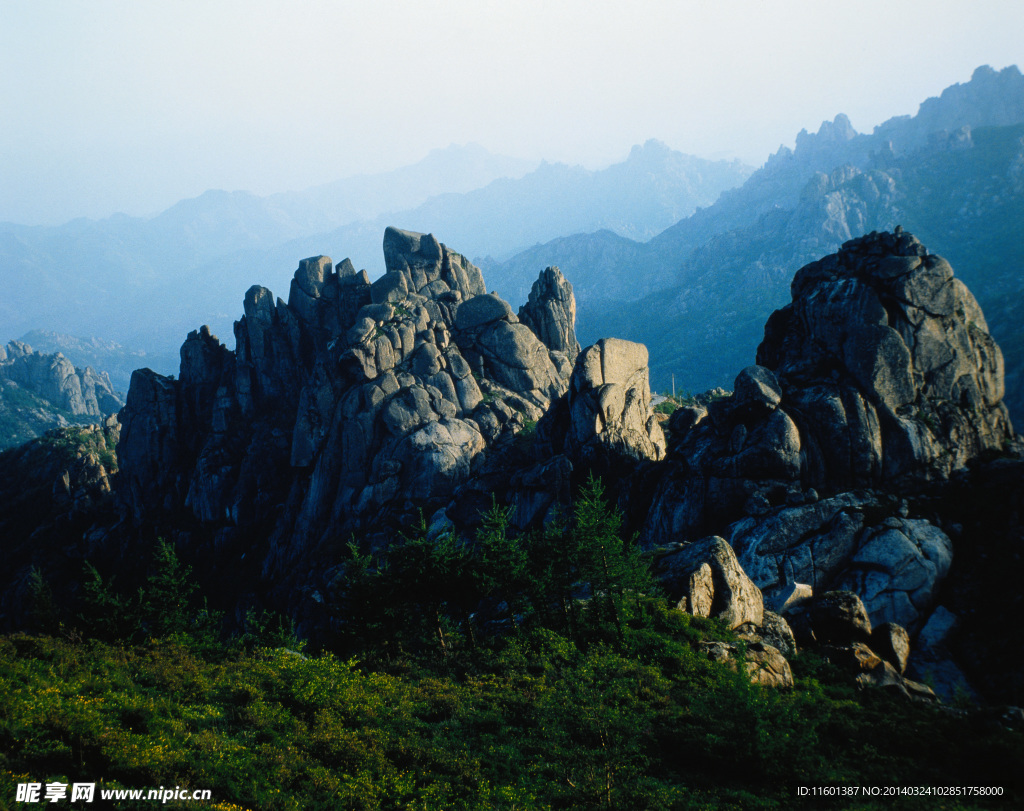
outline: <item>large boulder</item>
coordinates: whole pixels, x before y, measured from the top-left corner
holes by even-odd
[[[893,499],[862,493],[845,493],[813,503],[777,509],[763,516],[743,518],[730,526],[726,534],[745,570],[764,592],[767,602],[776,606],[797,583],[809,584],[816,592],[831,589],[850,590],[861,596],[873,623],[894,622],[912,630],[919,628],[951,566],[953,545],[944,532],[924,519],[908,519],[895,514],[899,507]]]
[[[583,350],[576,359],[567,394],[550,412],[542,429],[551,439],[556,452],[564,452],[576,464],[620,475],[638,461],[661,460],[665,454],[664,434],[652,411],[648,369],[648,353],[645,345],[608,337]]]
[[[671,599],[682,610],[695,615],[720,619],[732,630],[745,625],[761,626],[764,612],[761,592],[743,571],[732,549],[723,538],[711,536],[688,544],[677,545],[655,561],[655,572]]]
[[[771,315],[757,356],[758,364],[774,370],[783,388],[783,405],[798,417],[804,448],[804,476],[811,485],[833,489],[854,485],[942,479],[986,451],[1001,451],[1014,436],[1003,401],[1004,377],[1002,354],[991,337],[977,302],[943,258],[931,254],[914,236],[897,229],[895,233],[874,233],[846,243],[840,252],[803,267],[792,280],[792,303]]]
[[[1002,399],[1004,387],[1002,354],[989,334],[979,306],[945,260],[931,254],[912,236],[898,229],[895,233],[874,233],[846,243],[840,252],[803,267],[793,278],[791,303],[770,316],[755,364],[739,372],[732,395],[677,412],[671,422],[671,463],[656,485],[642,536],[652,546],[671,537],[719,532],[745,514],[758,518],[773,509],[800,504],[812,491],[831,495],[857,488],[900,489],[944,479],[985,454],[1002,451],[1015,439]]]
[[[665,465],[647,477],[644,500],[632,510],[642,516],[641,539],[649,547],[710,534],[723,535],[734,548],[741,564],[771,606],[779,606],[798,583],[808,585],[817,593],[838,589],[858,594],[873,624],[895,623],[914,633],[923,625],[950,568],[953,550],[949,537],[925,517],[911,516],[902,496],[942,483],[975,461],[1017,445],[1003,402],[1003,360],[974,298],[943,259],[933,255],[913,236],[898,229],[893,233],[875,233],[847,242],[839,252],[803,267],[793,278],[791,303],[770,316],[755,364],[737,374],[732,394],[706,398],[674,413],[669,423],[671,440]]]
[[[746,673],[752,683],[767,687],[784,688],[792,687],[794,683],[791,667],[782,652],[773,646],[762,642],[751,642],[746,645],[742,655]],[[736,672],[741,655],[738,644],[714,641],[700,643],[700,648],[711,661],[719,662]]]

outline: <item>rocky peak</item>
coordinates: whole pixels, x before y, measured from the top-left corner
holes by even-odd
[[[716,531],[733,546],[741,566],[765,596],[766,604],[781,610],[794,589],[855,591],[874,624],[895,622],[913,633],[924,624],[952,562],[953,546],[945,532],[925,518],[910,517],[905,499],[931,483],[942,483],[970,463],[1018,444],[1002,401],[1003,373],[1001,353],[989,334],[979,306],[945,260],[930,253],[916,238],[897,227],[892,233],[874,233],[848,242],[836,253],[804,266],[793,278],[791,303],[770,316],[755,364],[738,373],[732,394],[677,411],[672,417],[670,450],[652,486],[653,500],[633,509],[646,517],[641,537],[652,547],[688,541]]]
[[[347,260],[336,266],[324,255],[303,260],[295,272],[287,304],[259,285],[245,293],[243,317],[235,324],[236,350],[230,353],[205,327],[189,335],[182,348],[178,381],[144,370],[133,377],[119,450],[126,483],[124,497],[137,521],[161,520],[161,516],[188,513],[224,549],[242,537],[264,539],[264,573],[271,577],[299,561],[317,560],[323,539],[358,535],[387,537],[389,525],[408,525],[422,511],[432,514],[528,421],[537,419],[568,386],[575,306],[571,288],[556,270],[545,274],[528,306],[532,327],[520,322],[507,302],[486,291],[480,270],[430,235],[388,228],[383,239],[387,272],[374,283]]]
[[[580,346],[575,334],[576,304],[572,286],[557,267],[547,267],[534,283],[527,302],[519,309],[519,320],[531,328],[538,338],[554,352],[561,353],[571,369],[580,351]]]
[[[836,115],[833,121],[823,121],[815,136],[811,136],[806,130],[802,130],[797,137],[797,149],[810,148],[811,144],[819,144],[828,142],[841,143],[855,138],[858,134],[845,114],[840,113]]]
[[[976,128],[1013,125],[1024,121],[1024,78],[1017,66],[1012,65],[998,71],[986,65],[976,69],[968,82],[955,84],[947,88],[937,97],[930,98],[921,103],[917,115],[912,118],[905,116],[893,118],[875,128],[876,140],[891,140],[898,153],[926,146],[932,133],[944,131],[955,132],[965,126]]]

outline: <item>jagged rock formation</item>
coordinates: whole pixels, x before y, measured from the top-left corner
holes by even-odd
[[[894,622],[914,632],[924,624],[952,561],[952,543],[944,532],[923,518],[910,518],[898,494],[947,478],[970,462],[1008,448],[1016,441],[1002,400],[1003,360],[973,297],[944,260],[931,254],[912,235],[898,231],[892,234],[873,234],[847,243],[840,252],[804,267],[792,281],[793,301],[769,319],[757,364],[739,372],[732,396],[677,411],[671,419],[672,447],[656,485],[642,534],[649,546],[681,541],[711,532],[720,533],[734,548],[740,563],[774,609],[781,609],[797,584],[807,584],[816,592],[834,588],[852,589],[862,598],[873,624]]]
[[[91,367],[77,368],[60,353],[42,354],[21,341],[10,341],[5,348],[0,345],[0,449],[18,445],[51,429],[75,423],[98,422],[119,409],[123,403],[106,373],[97,373]]]
[[[573,289],[557,267],[548,267],[542,273],[531,289],[527,302],[519,309],[519,320],[531,328],[536,335],[555,352],[561,352],[570,368],[574,365],[580,352],[580,346],[575,333],[576,305]]]
[[[568,384],[574,302],[570,287],[556,270],[546,272],[529,310],[531,321],[554,345],[547,344],[496,295],[486,292],[480,270],[430,236],[388,228],[383,242],[387,273],[373,283],[346,260],[335,268],[326,256],[303,260],[295,274],[287,304],[259,285],[246,292],[244,317],[235,324],[236,351],[228,352],[206,328],[190,334],[182,348],[179,380],[142,370],[135,373],[122,416],[122,492],[136,522],[158,522],[184,514],[196,520],[220,550],[256,544],[265,576],[303,576],[333,561],[319,555],[325,543],[358,535],[383,542],[397,529],[446,505],[458,487],[482,470],[528,421],[538,419]],[[296,571],[300,560],[310,569]]]
[[[770,317],[757,358],[759,364],[775,372],[786,392],[787,407],[801,423],[806,481],[827,489],[912,478],[942,478],[987,451],[1001,451],[1013,434],[1004,404],[1003,356],[990,335],[978,304],[944,259],[930,254],[914,237],[897,229],[895,234],[874,234],[847,243],[840,252],[800,269],[792,283],[793,302]]]
[[[127,347],[116,342],[95,337],[77,337],[48,330],[32,329],[18,339],[45,354],[60,353],[77,367],[99,369],[107,373],[115,390],[123,395],[128,389],[132,372],[143,365],[158,369],[177,369],[179,344],[175,345],[170,353],[153,353]]]
[[[34,351],[30,346],[19,341],[10,341],[6,348],[0,347],[0,377],[17,384],[49,401],[56,407],[77,417],[91,417],[102,418],[118,411],[124,403],[114,390],[107,374],[95,372],[91,367],[78,369],[60,353],[48,355]]]

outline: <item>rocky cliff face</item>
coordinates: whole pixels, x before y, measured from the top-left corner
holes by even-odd
[[[387,273],[373,283],[346,260],[335,268],[327,256],[304,260],[295,273],[287,304],[262,287],[252,287],[245,296],[245,316],[235,324],[236,351],[230,352],[205,328],[189,335],[181,351],[181,372],[178,381],[143,369],[135,374],[121,418],[122,494],[137,523],[158,523],[189,517],[220,551],[243,549],[262,558],[264,576],[298,575],[331,562],[320,553],[353,535],[385,543],[400,529],[448,504],[457,488],[486,467],[528,422],[537,420],[566,388],[578,347],[572,329],[575,306],[571,287],[556,269],[545,270],[520,320],[500,297],[486,292],[480,270],[430,236],[389,228],[383,241]]]
[[[60,353],[47,355],[35,351],[29,346],[19,341],[10,341],[6,348],[0,347],[0,377],[18,384],[51,402],[57,407],[77,417],[82,416],[102,418],[118,411],[124,403],[113,389],[108,374],[95,372],[91,367],[78,369]]]

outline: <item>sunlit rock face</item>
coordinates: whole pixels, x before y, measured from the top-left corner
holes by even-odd
[[[793,302],[771,316],[756,359],[778,376],[784,395],[783,407],[796,416],[804,449],[803,476],[813,486],[834,489],[842,486],[943,478],[987,451],[1001,451],[1014,434],[1004,404],[1004,361],[975,299],[943,258],[931,254],[911,234],[872,234],[847,243],[840,252],[800,269],[792,284]]]
[[[60,353],[47,354],[36,351],[30,346],[20,341],[11,341],[4,347],[0,345],[0,379],[12,382],[76,417],[105,417],[117,411],[124,404],[113,389],[109,376],[103,372],[96,373],[91,367],[77,368]]]
[[[216,548],[229,549],[255,541],[264,555],[263,574],[279,573],[299,562],[312,566],[324,563],[320,550],[352,535],[384,537],[445,505],[456,489],[485,465],[491,449],[513,437],[529,420],[537,420],[568,385],[575,305],[570,287],[555,269],[530,300],[531,327],[521,322],[506,301],[486,291],[480,270],[431,236],[389,228],[384,236],[385,275],[373,283],[347,260],[335,267],[327,256],[303,260],[295,274],[287,303],[258,285],[245,293],[243,317],[235,325],[235,351],[228,351],[206,328],[190,334],[182,348],[179,380],[145,371],[135,374],[122,417],[121,459],[126,484],[123,497],[138,523],[186,515],[214,536]]]
[[[648,350],[643,344],[612,338],[605,338],[582,350],[576,357],[567,393],[555,403],[539,429],[548,438],[553,452],[562,453],[577,467],[595,470],[615,478],[629,473],[639,461],[663,459],[665,455],[664,435],[652,411],[648,366]]]
[[[688,541],[714,531],[731,543],[743,568],[771,603],[798,584],[854,590],[861,598],[875,623],[894,622],[914,631],[926,620],[939,586],[950,569],[953,551],[949,537],[926,520],[908,517],[898,494],[944,480],[974,460],[1003,451],[1016,440],[1003,402],[1003,360],[975,300],[944,259],[930,254],[913,236],[898,229],[895,233],[874,233],[846,243],[839,252],[803,267],[793,278],[791,303],[770,316],[755,364],[739,372],[731,395],[675,412],[671,421],[669,455],[655,482],[641,537],[649,547]]]

